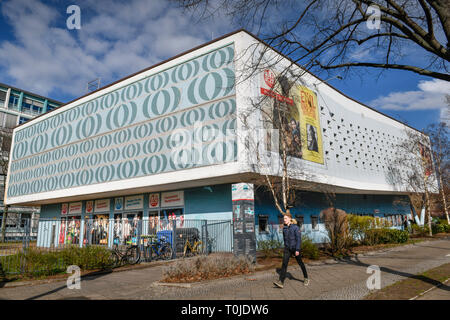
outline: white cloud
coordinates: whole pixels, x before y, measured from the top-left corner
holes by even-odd
[[[440,110],[441,120],[444,120],[445,113],[448,107],[445,97],[446,94],[450,94],[450,82],[437,79],[426,81],[420,81],[418,85],[419,90],[399,92],[393,92],[385,96],[373,100],[368,104],[378,108],[403,111],[420,110]]]
[[[13,40],[0,41],[0,68],[13,83],[9,84],[44,95],[52,96],[61,93],[76,97],[85,94],[87,81],[100,77],[104,85],[154,64],[210,40],[212,31],[216,37],[230,31],[230,26],[223,17],[198,23],[187,14],[171,6],[170,2],[155,0],[132,0],[125,3],[119,0],[100,1],[88,0],[80,4],[81,14],[81,30],[69,30],[64,27],[68,16],[63,8],[51,7],[41,0],[13,0],[1,3],[1,11],[12,28]]]

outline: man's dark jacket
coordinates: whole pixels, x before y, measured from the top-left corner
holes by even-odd
[[[292,251],[300,251],[301,245],[301,232],[299,226],[296,224],[291,223],[289,226],[284,225],[283,230],[283,235],[285,248],[287,248]]]

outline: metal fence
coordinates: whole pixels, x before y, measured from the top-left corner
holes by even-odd
[[[53,257],[40,260],[53,261],[54,266],[45,265],[45,268],[61,269],[67,261],[67,249],[92,247],[109,250],[114,247],[120,251],[124,251],[131,246],[136,245],[141,249],[141,262],[153,260],[152,256],[147,254],[154,241],[163,240],[169,243],[173,250],[172,259],[183,257],[185,253],[206,254],[214,252],[232,252],[232,222],[228,220],[182,220],[178,219],[161,221],[151,217],[142,219],[136,215],[133,219],[118,217],[114,219],[104,216],[99,216],[91,219],[81,219],[77,217],[67,217],[59,219],[21,219],[20,223],[6,225],[5,232],[5,241],[0,244],[0,274],[19,274],[30,271],[30,259],[37,260],[47,254],[52,253]],[[104,259],[103,254],[108,251],[98,251],[99,259]]]

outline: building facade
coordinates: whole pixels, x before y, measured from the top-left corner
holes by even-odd
[[[1,170],[3,174],[7,169],[6,165],[8,164],[11,145],[11,140],[13,128],[27,121],[54,109],[63,104],[61,102],[38,95],[24,90],[0,83],[0,139],[1,163],[5,167]],[[39,214],[39,207],[33,207],[16,205],[8,207],[8,216],[7,225],[8,229],[23,226],[21,222],[22,218],[33,218]],[[5,174],[0,176],[0,194],[2,195],[0,205],[0,220],[3,216],[4,211],[5,179]]]
[[[280,216],[269,193],[258,185],[264,175],[279,177],[280,159],[274,138],[265,134],[277,130],[276,124],[268,125],[266,109],[273,113],[275,103],[284,103],[290,111],[290,135],[292,170],[292,180],[305,182],[305,188],[297,192],[297,201],[291,211],[302,226],[303,232],[317,242],[327,241],[325,231],[319,218],[320,212],[329,206],[323,191],[325,186],[335,194],[335,206],[350,213],[374,215],[389,220],[394,227],[400,227],[406,214],[411,213],[406,187],[391,179],[388,168],[395,144],[406,139],[405,131],[413,129],[348,97],[325,82],[296,66],[292,67],[302,75],[292,80],[288,90],[276,83],[291,62],[246,31],[238,31],[194,49],[100,89],[14,129],[7,189],[6,202],[11,205],[41,206],[41,217],[51,219],[38,237],[38,244],[45,246],[57,243],[63,221],[75,220],[80,222],[77,243],[86,242],[85,221],[104,221],[101,243],[111,245],[115,218],[143,219],[145,228],[151,228],[154,221],[201,219],[233,221],[232,237],[234,241],[247,233],[257,240],[281,239]],[[265,50],[268,65],[250,73],[248,67],[258,56],[259,50]],[[269,165],[266,172],[255,157],[261,147]],[[253,150],[254,132],[264,132],[263,143]],[[270,62],[278,58],[276,65]]]

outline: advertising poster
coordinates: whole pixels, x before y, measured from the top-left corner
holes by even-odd
[[[86,204],[86,213],[88,214],[92,214],[93,212],[94,205],[94,201],[87,201]]]
[[[255,227],[254,204],[254,190],[252,184],[242,183],[232,184],[233,223],[234,245],[233,251],[236,256],[243,255],[249,255],[256,259],[256,244]]]
[[[303,86],[298,85],[285,77],[270,70],[265,70],[262,75],[260,94],[269,98],[264,104],[265,113],[264,125],[264,127],[268,129],[272,128],[281,130],[279,137],[285,140],[287,154],[290,156],[322,164],[324,163],[323,154],[322,137],[321,132],[317,98],[316,94],[311,90]],[[270,145],[270,137],[267,137],[266,145],[266,149],[274,151]],[[288,110],[287,114],[284,112],[280,114],[280,110]],[[265,116],[271,113],[272,117]],[[283,145],[280,140],[279,147]]]
[[[303,86],[297,86],[296,89],[300,94],[300,106],[297,102],[297,107],[300,118],[300,128],[302,139],[302,151],[303,159],[322,164],[324,163],[323,154],[323,149],[321,132],[319,114],[316,94],[314,92]]]
[[[151,193],[153,194],[149,194],[149,208],[158,208],[160,205],[159,197],[159,193]]]

